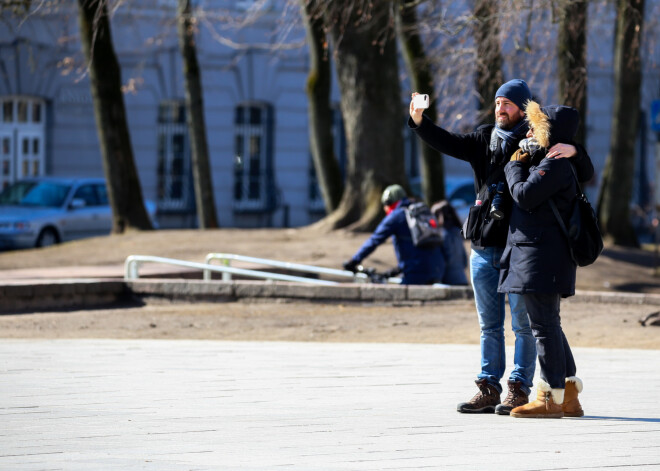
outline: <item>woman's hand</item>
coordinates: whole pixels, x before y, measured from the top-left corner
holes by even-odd
[[[548,152],[546,156],[548,158],[568,158],[573,157],[577,154],[577,150],[574,145],[558,143],[551,147]]]

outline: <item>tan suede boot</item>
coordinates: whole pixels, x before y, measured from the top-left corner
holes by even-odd
[[[564,400],[562,404],[562,409],[565,417],[580,417],[584,416],[584,412],[578,399],[578,394],[582,392],[583,388],[583,382],[577,377],[574,376],[566,378],[566,386]]]
[[[537,389],[537,398],[533,402],[514,408],[509,415],[516,418],[562,418],[564,415],[561,405],[564,399],[564,389],[555,388],[551,388],[549,384],[540,379]]]

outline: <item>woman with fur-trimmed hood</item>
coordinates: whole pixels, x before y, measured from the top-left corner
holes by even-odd
[[[573,108],[556,105],[541,108],[537,102],[529,101],[524,109],[530,130],[505,168],[506,180],[515,204],[512,211],[506,247],[502,257],[499,290],[504,293],[514,293],[523,295],[536,341],[541,374],[536,401],[511,410],[511,417],[559,418],[565,416],[582,416],[583,412],[577,397],[582,388],[582,383],[576,376],[576,366],[568,343],[562,330],[560,320],[560,298],[573,295],[575,291],[576,265],[571,258],[567,239],[560,227],[549,202],[551,198],[564,219],[568,219],[576,193],[576,185],[569,159],[547,158],[548,149],[557,143],[572,143],[579,121],[579,113]]]

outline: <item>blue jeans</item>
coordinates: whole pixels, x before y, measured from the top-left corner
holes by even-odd
[[[470,259],[470,273],[481,332],[480,342],[481,350],[481,372],[478,376],[479,381],[484,378],[502,392],[500,381],[504,374],[506,365],[504,328],[505,310],[505,295],[498,292],[500,261],[503,252],[502,248],[489,247],[482,249],[472,249]],[[529,394],[532,386],[536,363],[536,341],[533,335],[522,295],[509,293],[508,297],[511,311],[512,327],[515,335],[514,368],[509,377],[509,381],[521,381],[522,390]]]

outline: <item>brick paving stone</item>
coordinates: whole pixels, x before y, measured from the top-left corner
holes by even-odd
[[[478,345],[369,344],[85,339],[81,340],[1,340],[0,348],[0,470],[384,470],[433,469],[471,470],[660,469],[660,409],[658,405],[660,350],[574,349],[575,356],[585,388],[581,398],[587,417],[576,419],[542,420],[490,415],[465,415],[455,412],[456,403],[467,400],[476,390],[473,382],[479,363]]]

